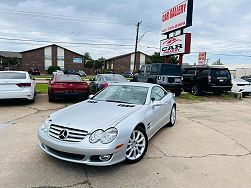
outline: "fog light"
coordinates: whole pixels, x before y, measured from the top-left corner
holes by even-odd
[[[104,161],[102,162],[110,160],[111,156],[112,155],[100,155],[99,157],[100,161]]]

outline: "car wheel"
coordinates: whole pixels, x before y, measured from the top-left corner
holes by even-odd
[[[216,95],[221,95],[222,93],[222,91],[214,91],[213,94]]]
[[[52,98],[52,96],[49,92],[48,96],[49,100],[48,98],[49,102],[54,102],[55,100],[53,96]]]
[[[126,158],[125,162],[131,164],[135,163],[141,160],[144,156],[147,150],[148,146],[148,139],[146,134],[145,131],[140,128],[138,128],[136,127],[133,131],[130,137],[127,148],[126,154]]]
[[[97,88],[95,82],[90,82],[89,87],[89,93],[91,94],[95,94],[97,92]]]
[[[197,96],[201,94],[200,88],[198,84],[194,84],[191,89],[191,91],[192,95],[193,95]]]
[[[175,125],[176,119],[176,106],[174,105],[171,110],[169,121],[166,125],[168,127],[173,127]]]
[[[183,92],[181,91],[183,90],[179,89],[174,92],[175,94],[175,96],[181,96],[179,95]]]

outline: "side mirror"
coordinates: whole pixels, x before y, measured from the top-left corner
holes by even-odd
[[[153,101],[151,105],[153,106],[151,107],[155,107],[164,105],[164,103],[160,101]]]
[[[89,99],[91,99],[95,96],[92,94],[90,96],[89,94]]]

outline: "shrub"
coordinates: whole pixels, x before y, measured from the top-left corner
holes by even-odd
[[[54,72],[58,70],[60,70],[62,69],[58,66],[51,66],[49,67],[48,68],[48,74],[52,74]]]

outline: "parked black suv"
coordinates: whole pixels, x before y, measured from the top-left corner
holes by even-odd
[[[190,92],[194,95],[201,95],[202,92],[212,92],[215,94],[220,94],[225,91],[231,91],[232,86],[231,79],[231,75],[228,69],[223,67],[213,67],[205,66],[207,67],[195,66],[183,66],[182,68],[183,84],[183,90],[186,91]]]
[[[168,64],[156,63],[158,64],[153,64],[143,65],[136,75],[134,76],[133,81],[140,82],[155,83],[160,85],[166,89],[171,91],[171,92],[175,93],[176,97],[180,95],[182,90],[182,76],[181,67],[180,65]]]

